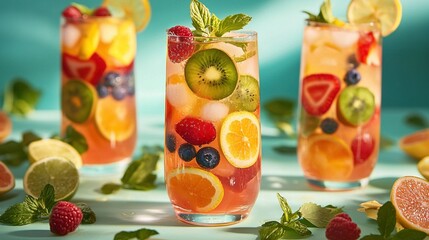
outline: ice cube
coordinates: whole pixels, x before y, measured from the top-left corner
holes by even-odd
[[[105,23],[101,23],[103,24],[100,24],[101,41],[104,43],[110,43],[118,33],[118,29],[116,25]]]
[[[351,46],[357,42],[359,38],[359,33],[357,32],[353,32],[341,30],[337,30],[339,31],[331,31],[331,35],[333,43],[342,48],[346,48]]]
[[[77,43],[81,36],[81,34],[79,28],[72,24],[67,24],[63,26],[62,31],[62,42],[66,47],[71,48]]]
[[[229,107],[226,105],[220,102],[209,102],[203,106],[201,116],[203,119],[209,121],[214,122],[218,121],[222,119],[227,115],[229,111]]]

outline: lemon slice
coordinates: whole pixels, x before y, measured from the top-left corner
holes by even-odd
[[[237,112],[233,112],[226,117],[222,125],[220,135],[220,144],[223,152],[227,160],[234,166],[238,168],[246,168],[252,166],[258,159],[260,152],[260,126],[259,121],[254,114],[246,111],[241,111]]]
[[[27,194],[37,198],[39,197],[41,192],[47,184],[51,184],[55,191],[55,201],[71,199],[77,190],[79,183],[79,174],[77,169],[71,161],[61,157],[49,157],[37,161],[28,168],[23,179],[24,189]]]
[[[401,21],[402,15],[402,6],[400,0],[352,0],[349,5],[347,15],[349,22],[355,24],[369,23],[372,22],[379,23],[381,28],[381,32],[383,36],[387,36],[397,29]]]
[[[150,19],[151,13],[151,9],[150,5],[149,0],[104,0],[103,5],[113,9],[119,11],[127,17],[133,20],[137,32],[142,31],[147,25]]]
[[[41,140],[35,141],[30,144],[28,148],[28,155],[30,163],[34,163],[42,159],[49,157],[59,157],[64,158],[72,162],[78,170],[82,165],[82,159],[80,155],[75,148],[68,144],[62,141],[54,139],[43,139]]]
[[[425,157],[419,161],[417,166],[419,171],[421,175],[429,181],[429,156],[427,156]]]

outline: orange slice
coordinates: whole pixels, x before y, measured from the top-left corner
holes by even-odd
[[[223,153],[228,161],[234,166],[238,168],[244,168],[252,166],[257,160],[260,153],[261,142],[260,131],[260,124],[258,118],[252,113],[245,111],[241,111],[237,112],[233,112],[226,117],[222,125],[220,133],[220,143]]]
[[[134,106],[131,105],[132,103],[126,99],[119,101],[115,100],[113,97],[109,96],[99,100],[96,110],[95,115],[95,121],[98,128],[101,134],[107,139],[112,142],[118,142],[123,141],[129,138],[134,132],[136,128],[136,114]]]
[[[0,196],[12,190],[15,186],[15,179],[13,174],[5,164],[1,161],[0,162]]]
[[[401,21],[402,17],[402,6],[400,0],[352,0],[349,5],[347,15],[349,22],[355,24],[369,23],[372,22],[380,25],[382,35],[386,36],[390,34],[397,29]]]
[[[396,210],[397,220],[403,227],[422,231],[429,235],[429,182],[417,177],[409,176],[405,176],[396,180],[392,187],[390,199]]]
[[[168,190],[173,203],[181,208],[188,209],[199,212],[208,212],[216,208],[222,200],[224,195],[224,190],[221,182],[214,174],[197,168],[180,168],[174,170],[168,174],[167,179]]]
[[[352,151],[342,139],[334,136],[323,134],[319,134],[317,135],[311,135],[306,142],[301,141],[300,145],[306,145],[304,146],[300,146],[301,151],[300,160],[304,170],[312,177],[319,178],[319,179],[336,181],[345,180],[349,177],[353,170],[354,164]]]
[[[126,17],[132,19],[135,25],[137,31],[142,31],[147,25],[150,19],[151,15],[151,8],[149,0],[104,0],[103,5],[112,8],[117,11],[118,11]]]
[[[12,122],[6,113],[2,111],[0,111],[0,143],[9,136],[12,130]]]
[[[400,139],[399,143],[399,147],[406,153],[412,157],[418,160],[419,160],[426,156],[429,156],[429,129],[424,129],[426,130],[421,130],[405,136]]]

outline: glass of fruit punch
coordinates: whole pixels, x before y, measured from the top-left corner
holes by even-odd
[[[82,154],[83,164],[82,173],[90,175],[105,174],[120,174],[131,158],[136,142],[136,114],[134,72],[133,68],[136,51],[136,32],[142,30],[148,22],[150,10],[146,0],[135,0],[127,1],[105,0],[102,6],[94,9],[78,4],[72,4],[63,11],[61,22],[61,106],[62,114],[61,131],[63,135],[71,127],[84,136],[88,146],[88,150]],[[113,12],[121,12],[125,12],[122,17],[112,16]],[[133,14],[141,14],[140,17],[133,18]]]
[[[366,22],[368,18],[363,20],[359,17],[362,12],[374,11],[373,16],[378,17],[376,13],[381,12],[387,6],[381,5],[375,5],[373,9],[365,8],[366,1],[360,0],[352,0],[347,13],[349,22],[345,23],[332,16],[330,0],[326,0],[322,5],[320,15],[314,15],[310,13],[304,29],[300,76],[300,105],[298,147],[298,157],[300,164],[309,183],[317,188],[329,190],[343,190],[362,187],[368,184],[369,177],[377,162],[380,140],[381,75],[382,43],[382,38],[394,30],[398,26],[387,25],[378,19],[371,19],[380,24]],[[383,3],[389,7],[399,1],[393,0],[388,0]]]
[[[187,223],[207,226],[228,225],[241,221],[247,217],[258,195],[261,176],[261,147],[259,111],[259,74],[257,36],[256,32],[239,30],[252,19],[247,15],[239,14],[220,20],[198,1],[191,0],[191,16],[195,30],[191,31],[188,27],[176,26],[167,31],[168,49],[166,68],[165,162],[165,178],[168,194],[178,219]],[[219,24],[213,27],[214,21]]]

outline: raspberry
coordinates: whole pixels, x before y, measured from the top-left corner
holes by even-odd
[[[361,231],[357,224],[353,222],[349,215],[345,213],[340,213],[335,216],[329,223],[326,228],[326,230],[325,235],[328,240],[356,240],[359,238]]]
[[[75,231],[81,222],[83,217],[82,211],[78,207],[72,203],[65,201],[59,201],[53,208],[49,219],[50,229],[51,232],[58,235],[65,235],[71,232]]]
[[[193,37],[192,31],[188,28],[184,26],[176,26],[168,29],[168,55],[170,60],[175,63],[178,63],[189,58],[192,54],[194,50],[193,40],[192,35]]]
[[[211,122],[207,122],[196,118],[188,117],[181,120],[175,127],[176,132],[185,140],[189,143],[193,145],[198,145],[207,144],[213,141],[216,136],[216,132],[215,128]]]
[[[71,20],[77,20],[81,18],[82,16],[82,14],[78,8],[74,6],[68,6],[67,8],[63,10],[62,15],[64,17]]]
[[[94,10],[93,15],[96,16],[102,17],[107,16],[111,16],[111,14],[107,7],[101,6]]]

